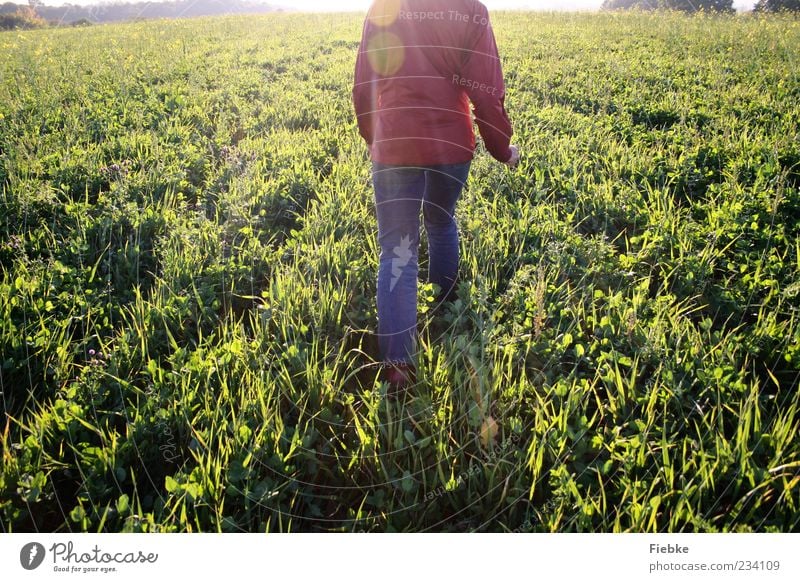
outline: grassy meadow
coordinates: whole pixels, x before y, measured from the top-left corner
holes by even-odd
[[[457,212],[463,248],[458,301],[444,309],[431,309],[433,289],[422,284],[418,383],[405,398],[392,401],[379,377],[375,331],[376,227],[367,151],[357,132],[349,94],[363,15],[278,15],[195,19],[0,33],[0,384],[4,414],[0,427],[0,531],[347,531],[686,532],[800,530],[800,79],[800,23],[789,17],[496,13],[493,17],[508,86],[507,105],[523,156],[519,167],[509,171],[480,148]],[[419,267],[428,269],[423,243]]]

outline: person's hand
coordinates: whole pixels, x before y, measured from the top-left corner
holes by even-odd
[[[516,167],[519,161],[520,157],[519,151],[517,145],[510,145],[511,152],[511,156],[504,164],[512,168]]]

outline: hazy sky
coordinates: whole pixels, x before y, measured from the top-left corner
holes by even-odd
[[[518,8],[540,10],[594,10],[599,8],[603,0],[482,0],[489,9]],[[370,0],[270,0],[274,4],[304,10],[366,10],[370,4]],[[45,0],[45,5],[59,5],[67,3],[82,5],[98,4],[97,0]],[[755,0],[734,0],[734,7],[749,9],[754,5]],[[20,0],[15,0],[19,3],[25,3]]]

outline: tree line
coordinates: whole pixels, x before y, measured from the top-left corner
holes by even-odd
[[[155,18],[172,18],[227,14],[273,12],[281,9],[262,1],[234,0],[184,0],[153,2],[115,2],[84,6],[69,4],[58,6],[48,6],[39,0],[32,0],[24,4],[9,2],[0,4],[0,28],[33,28],[49,25],[71,24],[75,25]]]
[[[86,6],[67,4],[60,6],[47,6],[40,0],[30,0],[26,5],[10,2],[0,3],[0,29],[36,28],[51,25],[78,25],[153,18],[171,18],[240,13],[257,13],[277,11],[282,9],[260,0],[180,0],[153,2],[112,2]],[[701,11],[714,12],[734,12],[733,0],[604,0],[601,10],[624,10],[628,9],[651,10],[677,10],[689,13]],[[800,12],[800,0],[758,0],[754,8],[754,12]]]
[[[604,0],[601,9],[606,10],[624,10],[628,9],[649,10],[676,10],[691,13],[702,11],[711,12],[734,12],[733,0]],[[800,11],[800,0],[758,0],[754,7],[754,12],[782,12],[789,11],[793,12]]]

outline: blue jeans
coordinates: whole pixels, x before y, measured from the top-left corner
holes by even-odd
[[[380,250],[380,258],[377,283],[378,336],[381,355],[384,362],[411,363],[416,340],[419,225],[419,216],[421,207],[428,241],[429,259],[428,281],[440,286],[442,298],[453,292],[456,282],[459,258],[459,236],[454,216],[455,206],[465,184],[471,163],[418,167],[385,165],[373,161],[372,169]]]

